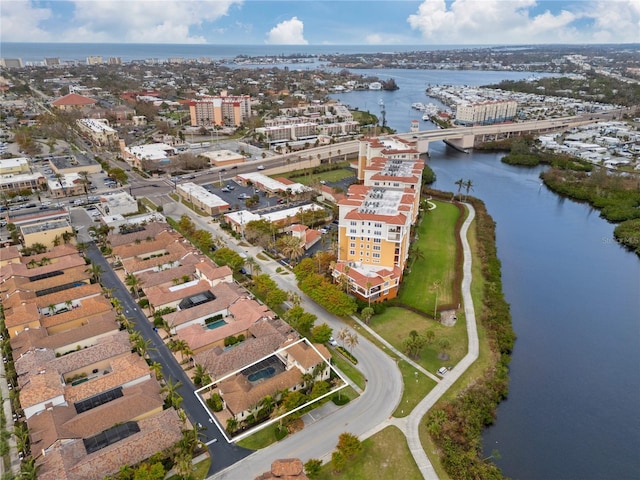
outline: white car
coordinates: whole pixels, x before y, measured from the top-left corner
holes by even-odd
[[[443,376],[448,372],[448,368],[446,367],[440,367],[437,372],[438,375]]]
[[[257,170],[263,170],[266,168],[262,165],[259,165],[257,168]]]
[[[336,340],[332,337],[330,337],[329,342],[330,345],[334,347],[338,346],[338,344]]]

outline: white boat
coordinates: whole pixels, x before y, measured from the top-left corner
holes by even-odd
[[[416,102],[412,104],[411,107],[418,110],[424,110],[425,107],[424,104],[423,104],[419,102]]]
[[[382,88],[382,84],[379,82],[373,82],[369,84],[369,89],[372,90],[381,90]]]

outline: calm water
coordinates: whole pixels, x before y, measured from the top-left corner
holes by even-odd
[[[612,240],[613,226],[605,221],[589,206],[559,197],[541,185],[539,177],[542,168],[526,169],[504,165],[499,160],[501,155],[474,153],[466,155],[437,143],[430,146],[431,156],[429,163],[438,175],[435,188],[454,192],[456,179],[471,179],[475,185],[472,194],[482,199],[496,222],[498,254],[501,260],[505,295],[511,306],[514,328],[518,336],[512,360],[509,399],[499,406],[497,423],[484,434],[484,445],[487,457],[496,448],[502,457],[496,462],[510,478],[528,480],[597,480],[640,479],[640,260]],[[425,84],[436,83],[480,85],[519,75],[496,72],[367,71],[362,73],[394,77],[401,88],[395,92],[354,92],[335,96],[345,102],[380,116],[379,99],[384,101],[388,125],[400,132],[408,132],[410,120],[420,117],[409,105],[414,102],[435,102],[424,95]],[[420,121],[423,128],[433,128],[429,123]]]

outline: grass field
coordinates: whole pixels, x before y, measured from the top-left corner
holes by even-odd
[[[419,480],[423,478],[408,448],[406,439],[398,428],[390,426],[362,442],[363,446],[363,452],[347,464],[343,471],[338,474],[334,473],[331,462],[323,466],[320,474],[316,479],[321,480],[339,479],[344,480],[395,480],[399,479],[406,480]]]
[[[434,201],[437,208],[425,214],[418,228],[418,239],[413,243],[412,248],[421,251],[422,258],[416,258],[414,262],[410,256],[409,266],[411,273],[407,274],[403,279],[398,298],[400,302],[433,316],[436,298],[435,282],[439,282],[438,295],[438,305],[451,304],[453,300],[453,282],[455,278],[456,236],[455,226],[459,216],[459,211],[457,207],[450,203]]]
[[[449,366],[454,365],[466,354],[468,343],[464,313],[460,310],[455,326],[447,327],[438,322],[423,317],[415,313],[399,307],[389,307],[384,313],[374,316],[371,320],[370,325],[374,330],[402,352],[402,342],[409,336],[409,332],[414,330],[423,335],[429,330],[433,331],[435,335],[435,340],[423,349],[419,358],[414,360],[419,364],[434,374],[442,366]],[[439,360],[437,356],[442,350],[438,343],[443,339],[448,339],[449,347],[445,352],[451,357],[446,361]]]
[[[292,177],[291,180],[305,185],[309,185],[320,182],[322,180],[329,182],[334,182],[339,181],[345,178],[354,176],[354,171],[348,168],[339,168],[341,169],[332,170],[319,173],[316,174],[310,173],[306,175]],[[290,172],[297,175],[298,172]]]
[[[392,415],[397,418],[406,417],[429,392],[437,383],[420,372],[417,372],[413,366],[402,360],[398,360],[398,365],[403,377],[403,394],[399,404]]]

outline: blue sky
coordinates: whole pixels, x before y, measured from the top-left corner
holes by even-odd
[[[331,45],[444,45],[586,43],[640,43],[640,0],[428,0],[416,1],[394,0],[281,0],[217,0],[211,1],[189,0],[1,0],[0,5],[0,42],[167,43]]]

